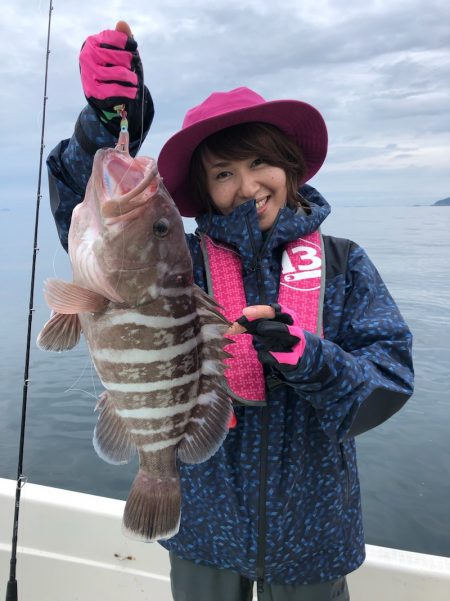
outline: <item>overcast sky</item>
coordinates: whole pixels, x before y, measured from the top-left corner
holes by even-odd
[[[55,0],[52,18],[46,132],[46,153],[61,139],[69,136],[84,99],[79,78],[78,51],[86,36],[113,27],[118,19],[128,20],[138,42],[145,72],[145,81],[154,96],[156,117],[142,152],[156,157],[165,140],[179,129],[186,109],[202,101],[212,90],[225,90],[246,84],[268,99],[291,98],[307,101],[319,109],[328,125],[330,144],[326,163],[312,182],[333,205],[428,204],[450,195],[450,47],[450,3],[446,0],[334,0],[290,0],[276,3],[271,0],[189,0],[146,0],[95,2],[83,0]],[[48,0],[15,0],[3,6],[0,27],[2,58],[0,65],[2,104],[2,143],[0,210],[16,204],[27,206],[34,200],[38,169],[48,10]]]

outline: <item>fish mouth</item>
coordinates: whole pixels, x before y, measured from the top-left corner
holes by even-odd
[[[146,157],[133,158],[128,154],[115,149],[107,149],[99,162],[99,167],[96,171],[96,184],[102,217],[107,218],[131,218],[135,212],[149,201],[156,192],[159,186],[160,180],[156,163],[153,159]]]

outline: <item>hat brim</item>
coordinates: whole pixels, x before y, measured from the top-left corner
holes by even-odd
[[[323,118],[317,109],[304,102],[292,100],[275,100],[251,107],[240,109],[202,120],[180,131],[171,137],[162,148],[158,158],[158,168],[166,187],[173,198],[182,216],[187,217],[197,217],[204,209],[192,198],[188,181],[189,168],[192,155],[196,147],[209,136],[225,128],[247,122],[264,122],[276,126],[294,141],[301,148],[307,169],[305,175],[299,182],[299,186],[312,178],[318,171],[326,158],[328,143],[327,129]]]

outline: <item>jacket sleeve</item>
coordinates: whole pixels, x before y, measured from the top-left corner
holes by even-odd
[[[313,406],[323,429],[330,438],[340,441],[360,434],[382,423],[400,409],[413,393],[412,336],[397,307],[376,269],[362,248],[352,244],[349,254],[346,278],[346,293],[337,336],[333,341],[321,338],[305,331],[306,345],[304,353],[296,369],[282,376],[285,382],[291,385],[300,397]]]
[[[91,172],[95,153],[99,148],[113,147],[117,140],[98,119],[93,109],[88,104],[81,113],[76,123],[74,132],[71,138],[61,141],[50,153],[47,159],[47,165],[49,181],[49,191],[51,208],[56,224],[59,237],[62,245],[67,251],[68,235],[72,212],[75,206],[83,200],[86,188]],[[144,121],[143,137],[130,142],[130,155],[135,156],[147,134],[151,124],[154,114],[153,102],[147,88],[146,95],[148,94],[148,101],[146,105],[148,113]]]

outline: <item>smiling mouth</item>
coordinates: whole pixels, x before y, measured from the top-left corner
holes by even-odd
[[[257,211],[261,210],[267,203],[269,198],[269,196],[266,196],[258,200],[256,200],[256,207]]]

